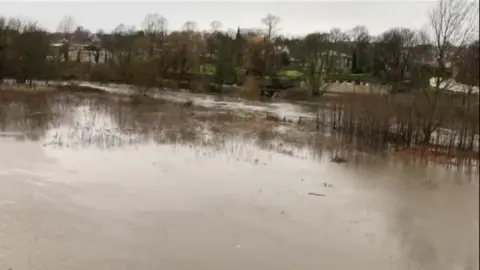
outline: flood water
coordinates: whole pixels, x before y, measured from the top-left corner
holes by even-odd
[[[326,139],[295,128],[294,124],[267,123],[253,117],[246,119],[219,110],[190,108],[159,101],[139,103],[105,97],[81,97],[48,93],[43,95],[22,94],[4,99],[0,111],[0,270],[87,269],[116,269],[214,270],[275,269],[352,269],[381,270],[395,269],[478,270],[479,204],[478,171],[457,170],[348,151],[340,151]],[[332,154],[341,154],[349,160],[341,164],[329,162]]]

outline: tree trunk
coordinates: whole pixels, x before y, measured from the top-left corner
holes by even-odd
[[[431,122],[430,124],[429,122],[423,129],[423,133],[424,137],[423,140],[423,144],[427,145],[430,144],[431,139],[433,131]]]

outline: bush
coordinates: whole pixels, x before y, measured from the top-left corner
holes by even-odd
[[[63,80],[77,80],[78,78],[79,77],[75,74],[71,73],[63,73],[60,75],[60,79]]]
[[[311,97],[311,91],[305,88],[292,88],[294,89],[290,89],[279,92],[280,93],[276,96],[281,99],[292,100],[309,100]]]
[[[242,87],[242,97],[243,97],[250,100],[258,100],[260,99],[261,91],[258,80],[255,77],[251,76],[247,76],[244,84]]]
[[[177,89],[179,88],[179,84],[178,81],[169,79],[162,79],[159,85],[162,87],[164,87],[170,89]]]
[[[207,82],[203,81],[192,81],[189,83],[189,87],[191,91],[196,92],[200,92],[204,93],[205,92],[209,92],[209,86]]]
[[[152,61],[143,61],[145,62],[141,62],[135,63],[132,67],[132,72],[131,70],[132,78],[132,83],[136,85],[147,87],[154,87],[158,86],[157,73],[158,75],[157,69],[154,62]]]
[[[91,81],[95,81],[103,83],[114,81],[114,77],[113,73],[107,65],[96,65],[92,67],[92,68],[89,75],[89,80]]]

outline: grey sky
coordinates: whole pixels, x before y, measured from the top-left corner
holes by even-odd
[[[119,24],[134,25],[139,28],[146,14],[156,12],[166,17],[169,22],[169,29],[179,29],[185,21],[190,20],[197,22],[199,29],[208,29],[211,21],[217,20],[223,23],[223,29],[232,28],[236,29],[238,25],[243,28],[257,28],[261,27],[260,19],[268,13],[281,17],[280,29],[282,34],[303,34],[315,31],[324,31],[334,27],[340,27],[343,31],[352,28],[356,25],[366,25],[372,34],[377,34],[389,28],[399,26],[419,29],[427,23],[427,11],[436,2],[431,0],[425,1],[413,1],[409,0],[397,1],[312,1],[308,2],[294,1],[289,2],[257,1],[185,1],[127,2],[113,1],[109,2],[71,1],[46,2],[42,1],[27,2],[23,1],[0,1],[0,16],[17,16],[25,19],[38,20],[41,25],[51,30],[55,30],[63,16],[72,15],[75,19],[76,23],[90,30],[95,31],[101,28],[110,31]]]

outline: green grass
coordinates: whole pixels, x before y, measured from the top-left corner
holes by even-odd
[[[214,65],[210,64],[204,64],[200,66],[196,72],[197,73],[204,75],[214,75],[216,70]]]
[[[371,74],[366,73],[360,74],[353,74],[345,73],[343,74],[331,74],[326,78],[333,80],[345,80],[343,81],[359,80],[370,81],[372,78]],[[300,78],[304,76],[303,72],[299,70],[295,70],[291,69],[293,70],[280,70],[278,73],[279,76],[283,76],[287,77],[291,79],[296,79]]]
[[[368,76],[370,76],[370,74],[368,73],[358,73],[356,74],[352,73],[347,75],[350,77],[356,77],[360,78]]]
[[[352,74],[348,73],[341,74],[331,74],[326,77],[331,80],[350,81],[360,80],[363,81],[368,81],[366,82],[372,81],[373,78],[371,74],[365,73]],[[278,76],[290,79],[298,79],[303,78],[304,74],[301,70],[295,69],[282,69],[277,74]],[[215,75],[215,66],[211,64],[204,64],[193,70],[191,72],[199,74],[212,76]],[[236,68],[237,72],[239,72],[243,69],[239,68]]]
[[[195,70],[191,70],[193,72],[205,75],[214,75],[215,73],[215,66],[210,64],[203,64]],[[301,77],[304,75],[301,71],[295,70],[281,70],[277,73],[279,76],[283,76],[294,79]],[[242,68],[238,68],[239,71]]]
[[[293,79],[302,77],[304,75],[301,71],[295,70],[280,70],[277,74],[280,76],[284,76]]]

